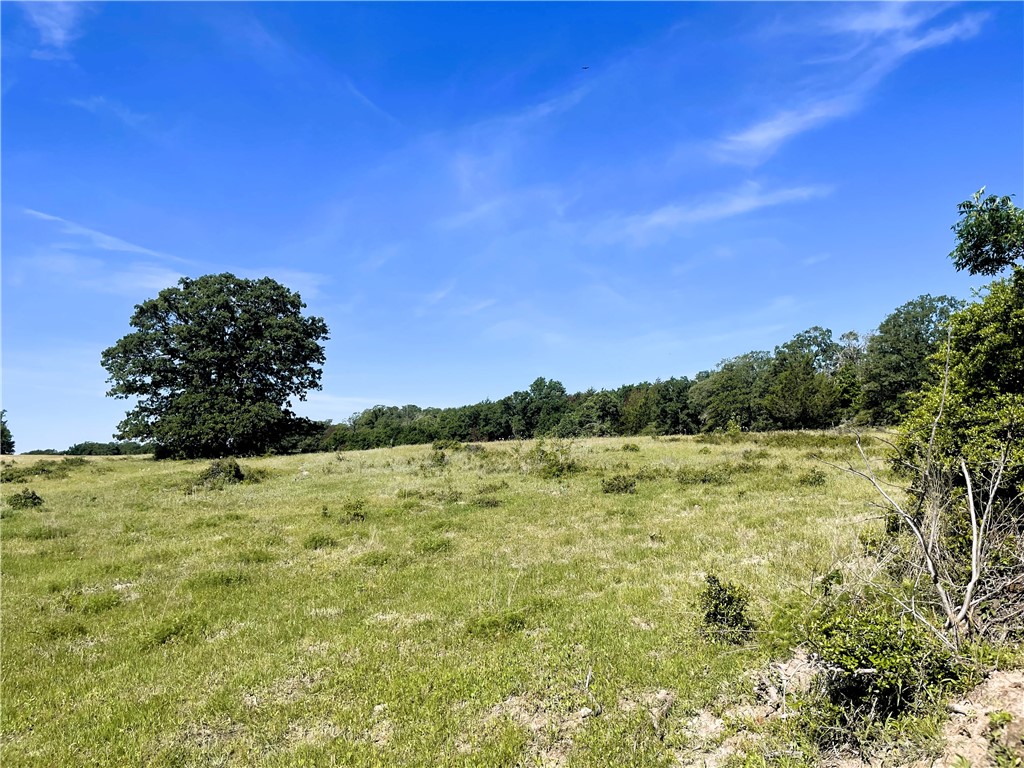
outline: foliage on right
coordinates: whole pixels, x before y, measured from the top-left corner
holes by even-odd
[[[917,600],[928,595],[941,623],[936,629],[954,647],[972,636],[1002,639],[1022,632],[1020,616],[1024,614],[1024,312],[1024,267],[1012,262],[1024,255],[1024,216],[1006,197],[981,200],[981,192],[960,206],[962,220],[954,227],[959,243],[951,255],[958,267],[986,275],[1010,266],[1011,274],[988,285],[978,300],[950,316],[945,343],[931,358],[932,377],[916,398],[916,405],[899,427],[894,468],[909,482],[905,498],[891,492],[869,469],[865,473],[886,500],[898,539],[902,534],[912,555],[894,560],[911,582],[927,585],[923,592],[906,600],[907,608],[925,623],[930,619]]]

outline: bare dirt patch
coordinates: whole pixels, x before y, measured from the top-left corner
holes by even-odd
[[[491,727],[501,721],[509,721],[529,732],[529,754],[534,764],[548,768],[557,768],[566,764],[572,745],[572,734],[590,718],[596,716],[596,712],[588,707],[569,713],[550,711],[543,702],[524,696],[511,696],[493,707],[485,718],[485,726]]]

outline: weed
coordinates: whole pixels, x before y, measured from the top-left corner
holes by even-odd
[[[720,467],[683,467],[677,471],[676,476],[677,481],[683,485],[720,485],[728,482],[730,478]]]
[[[337,540],[329,535],[322,533],[313,533],[306,538],[303,543],[303,547],[308,550],[317,550],[331,548],[337,545]]]
[[[271,562],[274,558],[273,554],[269,551],[265,549],[250,549],[239,552],[238,561],[245,565],[256,565]]]
[[[641,450],[639,445],[632,443],[626,443],[622,446],[621,450],[625,452],[638,452]]]
[[[738,643],[743,642],[753,632],[754,624],[747,612],[750,595],[744,587],[727,582],[722,582],[716,575],[708,574],[705,579],[706,583],[698,598],[700,608],[703,614],[701,625],[703,634],[710,639]]]
[[[440,439],[434,441],[432,445],[433,450],[442,452],[446,450],[455,451],[459,451],[464,450],[465,446],[457,440],[451,439]]]
[[[475,617],[467,622],[467,632],[472,635],[482,637],[498,638],[512,634],[526,628],[526,618],[521,611],[511,609],[492,613],[486,613]]]
[[[158,646],[165,645],[175,642],[182,642],[193,641],[203,633],[205,626],[200,619],[191,614],[179,615],[161,620],[153,629],[147,638],[150,643]]]
[[[111,591],[87,595],[82,601],[80,609],[83,614],[98,614],[116,607],[121,604],[121,598],[119,594]]]
[[[505,480],[498,482],[485,483],[477,489],[477,493],[481,495],[487,495],[497,493],[510,487],[508,482]]]
[[[23,538],[35,541],[42,541],[65,538],[69,536],[69,531],[58,526],[52,525],[44,525],[28,529],[22,534]]]
[[[625,475],[617,475],[602,480],[602,492],[608,494],[632,494],[636,492],[636,488],[637,482],[636,478]]]
[[[583,467],[572,457],[572,442],[560,439],[552,440],[549,448],[543,439],[538,439],[535,444],[524,456],[527,472],[543,478],[558,478],[579,472]]]
[[[44,633],[45,638],[49,640],[59,640],[83,636],[88,633],[86,626],[79,620],[72,617],[62,617],[47,624]]]
[[[29,489],[25,489],[17,493],[7,496],[5,500],[8,505],[13,509],[27,509],[43,506],[44,500],[33,490]]]
[[[358,564],[373,567],[381,567],[393,562],[396,560],[395,555],[387,550],[374,550],[365,553],[354,560]]]
[[[453,545],[450,539],[440,536],[431,536],[418,540],[413,545],[413,550],[418,554],[425,555],[446,553],[452,549]]]
[[[219,490],[228,485],[240,483],[246,478],[237,460],[232,458],[216,459],[201,473],[192,487],[213,490]]]
[[[819,487],[826,484],[828,476],[826,472],[817,467],[814,467],[799,475],[797,479],[798,484],[805,487]]]
[[[479,497],[473,501],[473,506],[481,508],[496,508],[502,506],[502,501],[499,499],[491,497]]]
[[[197,588],[209,588],[213,589],[231,587],[246,583],[250,580],[250,576],[243,571],[237,570],[226,570],[228,571],[217,570],[197,575],[189,579],[187,583],[191,586]]]

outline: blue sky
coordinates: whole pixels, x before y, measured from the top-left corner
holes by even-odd
[[[525,389],[536,376],[559,379],[571,391],[688,375],[751,349],[770,349],[811,325],[868,332],[897,306],[923,293],[967,296],[983,282],[955,272],[948,260],[956,204],[983,185],[996,194],[1024,194],[1024,23],[1021,3],[912,4],[688,3],[623,4],[45,3],[2,3],[2,309],[3,403],[19,451],[110,438],[129,403],[108,398],[99,353],[127,332],[133,306],[186,276],[228,271],[247,277],[271,276],[296,290],[331,329],[322,389],[296,408],[305,415],[339,421],[372,404],[461,405]]]

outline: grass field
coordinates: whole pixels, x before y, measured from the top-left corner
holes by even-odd
[[[199,482],[209,462],[155,462],[142,456],[50,464],[56,471],[3,484],[3,498],[30,488],[44,500],[42,506],[15,510],[5,501],[2,524],[2,765],[7,766],[241,765],[474,766],[675,766],[689,754],[689,717],[723,696],[741,698],[750,692],[743,672],[783,652],[814,580],[859,551],[858,532],[875,525],[866,484],[829,466],[857,456],[851,438],[837,435],[767,434],[738,440],[686,438],[591,439],[568,444],[506,443],[437,450],[429,446],[242,460],[251,481],[217,487]],[[708,572],[749,587],[759,632],[742,646],[708,642],[698,631],[697,595]],[[7,476],[39,459],[19,456]]]

